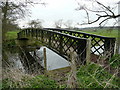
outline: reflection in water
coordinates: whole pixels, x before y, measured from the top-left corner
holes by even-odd
[[[30,52],[25,49],[27,48],[21,48],[19,55],[21,61],[26,72],[30,74],[35,73],[40,73],[40,70],[42,73],[43,68],[40,63],[38,63],[35,57],[36,57],[36,53],[35,50],[33,56],[29,53]]]
[[[47,62],[47,70],[52,70],[61,68],[68,67],[70,66],[70,62],[69,62],[65,59],[54,52],[48,48],[43,46],[44,47],[42,47],[38,50],[36,51],[36,55],[41,58],[39,62],[41,63],[44,68],[44,61],[43,52],[43,48],[46,48],[46,52]]]
[[[21,72],[28,73],[28,74],[32,74],[35,73],[33,74],[38,73],[36,74],[41,73],[43,72],[43,68],[41,67],[40,63],[36,62],[36,58],[34,58],[35,56],[35,51],[34,53],[34,57],[30,55],[32,54],[29,53],[29,50],[25,47],[21,47],[20,46],[19,51],[17,47],[17,51],[14,47],[14,51],[15,50],[18,52],[13,52],[13,48],[12,50],[7,50],[5,51],[4,49],[3,59],[3,63],[2,61],[3,65],[2,63],[4,69],[7,68],[5,69],[9,68],[13,68],[21,70]]]
[[[4,52],[3,67],[6,68],[4,67],[9,68],[13,68],[21,70],[21,72],[27,73],[30,74],[37,73],[35,74],[42,73],[43,73],[44,61],[43,52],[43,48],[46,48],[47,62],[47,70],[52,70],[66,67],[71,66],[68,64],[70,64],[69,62],[51,50],[45,47],[41,47],[40,49],[37,48],[36,50],[36,47],[32,47],[28,46],[30,47],[23,47],[17,48],[19,49],[14,48],[15,52],[14,53],[13,49],[5,51]]]
[[[7,49],[9,50],[4,50],[2,51],[3,55],[2,54],[3,58],[2,67],[7,68],[15,68],[21,70],[23,72],[31,74],[34,73],[43,73],[44,61],[43,52],[43,48],[46,48],[47,62],[47,70],[52,70],[66,67],[70,66],[70,62],[69,62],[51,50],[46,47],[44,47],[44,46],[39,49],[38,46],[36,50],[36,47],[27,46],[29,47],[22,47],[15,49],[17,48]],[[94,51],[94,48],[92,48],[92,51]],[[100,52],[103,52],[101,49]],[[100,48],[98,47],[96,46],[96,48]],[[98,54],[97,52],[96,54]]]
[[[19,57],[18,53],[12,54],[9,53],[10,58],[9,56],[9,62],[11,65],[11,67],[13,67],[17,69],[19,69],[23,71],[24,71],[23,65],[22,64],[19,58]]]

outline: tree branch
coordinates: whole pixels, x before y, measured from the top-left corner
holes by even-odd
[[[80,24],[80,25],[91,24],[92,24],[99,21],[103,18],[105,18],[98,24],[100,25],[106,21],[110,19],[115,19],[119,17],[120,17],[120,14],[115,15],[114,11],[111,11],[115,8],[110,9],[112,8],[110,6],[108,7],[101,3],[96,0],[94,1],[99,5],[103,7],[100,7],[104,10],[92,10],[88,8],[84,5],[85,6],[80,6],[80,4],[77,4],[81,7],[76,10],[84,10],[86,13],[88,19],[87,23]],[[93,20],[94,21],[90,21],[89,12],[88,11],[96,13],[97,19]],[[103,15],[103,13],[104,13],[104,14]]]

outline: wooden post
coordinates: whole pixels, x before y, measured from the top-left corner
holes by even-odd
[[[114,56],[117,52],[117,41],[115,41],[114,53]]]
[[[86,55],[86,63],[89,64],[90,62],[91,50],[91,39],[89,38],[88,37],[87,42]]]
[[[118,38],[117,47],[117,54],[120,54],[120,17],[118,17],[118,36],[117,40]],[[118,14],[120,14],[120,0],[118,3]]]
[[[43,49],[44,57],[44,63],[45,73],[47,70],[47,63],[46,52],[46,48]]]
[[[71,65],[71,69],[70,73],[68,77],[67,86],[69,88],[76,88],[77,87],[77,83],[76,72],[76,62],[75,64],[76,57],[74,53],[72,52],[70,52],[70,57]]]

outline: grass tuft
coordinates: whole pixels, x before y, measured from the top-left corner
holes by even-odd
[[[82,65],[78,71],[77,75],[79,86],[79,87],[84,88],[120,88],[120,86],[119,81],[120,83],[120,78],[116,77],[114,77],[116,76],[109,73],[102,69],[102,67],[96,64],[92,63],[91,64],[83,66]]]

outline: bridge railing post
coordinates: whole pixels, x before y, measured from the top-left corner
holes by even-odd
[[[27,37],[27,28],[24,32],[25,37]]]
[[[17,39],[21,38],[20,37],[20,33],[17,33]]]
[[[37,40],[37,29],[33,30],[35,31],[34,34],[35,32],[35,37]]]
[[[40,40],[40,37],[39,39],[40,35],[40,30],[38,28],[38,40]]]
[[[24,37],[25,35],[25,30],[21,32],[21,37]]]
[[[38,29],[35,30],[36,39],[38,39]]]
[[[29,29],[28,33],[28,37],[31,37],[31,29]]]
[[[115,41],[115,39],[112,39],[106,38],[104,44],[104,55],[107,59],[113,56],[114,54]]]
[[[63,52],[63,37],[64,36],[60,35],[59,44],[59,50],[62,55]]]
[[[29,29],[27,29],[26,33],[26,37],[29,37]]]
[[[48,34],[49,46],[50,48],[51,46],[51,39],[52,33],[49,32]]]
[[[87,40],[80,40],[77,45],[78,45],[77,50],[78,58],[78,62],[81,66],[82,63],[83,65],[86,64],[86,50],[87,46],[86,48],[87,42]]]
[[[41,34],[41,42],[43,43],[44,42],[43,35],[44,33],[42,29]]]
[[[33,35],[34,33],[32,28],[31,31],[31,37],[35,36]]]

